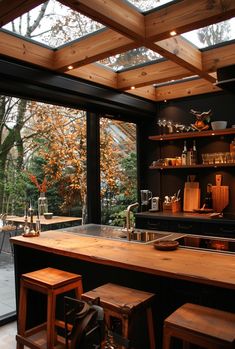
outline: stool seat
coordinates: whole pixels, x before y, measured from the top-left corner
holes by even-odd
[[[121,334],[124,344],[119,347],[124,348],[129,347],[127,343],[132,340],[135,334],[132,330],[135,322],[142,313],[146,311],[147,318],[147,322],[150,346],[151,349],[155,349],[155,339],[151,304],[155,296],[154,294],[110,283],[108,283],[83,294],[82,299],[86,301],[95,300],[98,296],[100,299],[100,304],[104,310],[105,321],[109,329],[112,329],[112,323],[113,319],[118,319],[121,323]],[[105,341],[101,347],[105,349]]]
[[[167,318],[164,320],[164,349],[170,349],[170,337],[175,337],[181,339],[186,342],[189,343],[203,346],[205,348],[234,348],[235,340],[235,314],[198,305],[187,303],[178,309]]]
[[[145,308],[153,299],[155,295],[151,293],[141,291],[110,283],[107,283],[82,295],[82,299],[87,300],[91,300],[100,297],[100,302],[101,306],[107,309],[114,310],[119,313],[125,313],[127,314],[139,309],[140,307]]]
[[[27,273],[28,274],[22,274],[22,279],[23,279],[28,282],[30,282],[36,284],[40,286],[44,286],[51,289],[55,289],[70,284],[71,282],[75,282],[81,280],[81,276],[79,275],[64,271],[48,267],[43,269]]]
[[[56,302],[57,296],[68,291],[74,290],[76,298],[80,298],[83,291],[81,274],[79,275],[49,267],[24,274],[22,274],[20,282],[20,293],[18,319],[18,332],[16,336],[17,344],[17,349],[22,349],[26,346],[32,349],[51,349],[60,347],[60,343],[58,343],[56,328],[57,326],[65,328],[64,322],[56,319]],[[32,290],[47,295],[47,313],[46,322],[33,328],[26,330],[27,308],[27,298],[28,290]],[[63,348],[66,346],[61,342]]]

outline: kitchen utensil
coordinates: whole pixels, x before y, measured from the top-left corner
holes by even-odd
[[[227,121],[213,121],[215,122],[211,122],[211,126],[213,130],[217,130],[224,129],[227,127]]]
[[[212,186],[212,203],[214,211],[218,212],[222,212],[229,202],[229,187],[227,186],[221,186],[222,179],[222,175],[220,174],[216,174],[215,180],[216,184],[215,186]]]
[[[152,198],[152,192],[148,190],[143,190],[139,191],[141,192],[141,205],[143,205],[147,206],[149,203],[149,202]]]
[[[179,194],[180,196],[181,189],[179,189],[176,196],[176,201],[179,201],[180,199]]]
[[[200,193],[199,182],[190,181],[186,181],[188,182],[185,182],[184,193],[184,199],[183,210],[186,212],[193,212],[193,210],[201,208],[200,207]],[[194,179],[194,176],[188,176],[188,179]]]
[[[152,197],[151,202],[151,211],[159,211],[159,199],[161,198],[157,197]]]

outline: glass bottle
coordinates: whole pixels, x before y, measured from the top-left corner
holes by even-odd
[[[230,153],[235,153],[235,137],[234,140],[231,141],[230,146]]]
[[[40,218],[40,215],[45,215],[43,214],[48,212],[48,201],[46,197],[44,192],[40,192],[40,197],[38,199],[38,214]]]
[[[211,209],[212,209],[212,186],[213,185],[209,184],[207,186],[207,192],[205,197],[204,204],[205,205],[204,208]]]
[[[196,146],[196,142],[194,139],[193,143],[192,156],[192,162],[191,160],[192,164],[193,165],[197,164],[197,151]]]
[[[185,140],[184,142],[184,146],[181,157],[181,163],[182,165],[186,165],[187,163],[187,145]]]

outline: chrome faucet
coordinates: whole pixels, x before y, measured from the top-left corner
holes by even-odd
[[[137,202],[135,203],[134,203],[128,206],[126,212],[126,227],[127,237],[130,242],[131,238],[131,235],[134,229],[134,227],[131,227],[131,220],[130,215],[131,209],[133,209],[139,206],[139,203]]]

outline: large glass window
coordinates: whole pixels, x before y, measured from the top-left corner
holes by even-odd
[[[0,259],[0,276],[1,280],[0,297],[0,318],[15,310],[13,261],[9,239],[10,235],[22,234],[23,228],[24,216],[30,205],[34,211],[34,218],[38,211],[38,200],[39,196],[46,196],[48,203],[47,210],[55,216],[71,216],[86,219],[86,112],[69,108],[1,95],[0,100],[0,212],[0,244],[1,248]],[[47,230],[46,226],[41,225],[43,230]],[[41,224],[45,220],[41,215]]]
[[[137,201],[137,172],[136,149],[136,126],[135,124],[103,118],[100,118],[100,156],[101,178],[101,220],[102,224],[123,226],[125,218],[125,210],[129,204]]]

